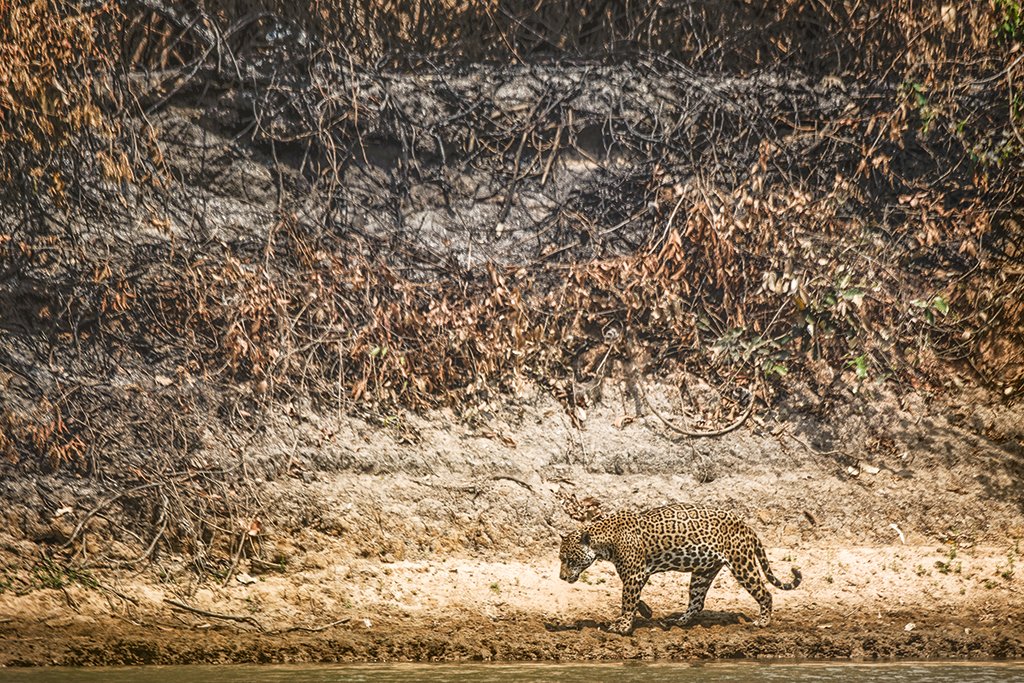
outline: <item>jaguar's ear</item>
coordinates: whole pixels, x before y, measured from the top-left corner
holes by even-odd
[[[580,536],[580,540],[581,544],[589,546],[591,542],[591,538],[589,532],[583,531]]]

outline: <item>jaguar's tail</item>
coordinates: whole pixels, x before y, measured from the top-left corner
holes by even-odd
[[[777,578],[773,573],[769,565],[767,556],[762,544],[758,541],[755,545],[755,553],[765,576],[772,585],[782,590],[792,590],[799,586],[802,580],[802,574],[796,567],[792,567],[793,580],[788,583],[784,583]]]

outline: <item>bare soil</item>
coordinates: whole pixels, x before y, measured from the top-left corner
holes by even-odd
[[[914,395],[897,398],[867,385],[833,405],[827,423],[785,404],[759,411],[740,428],[717,439],[677,439],[653,416],[634,413],[612,385],[582,422],[575,425],[554,401],[535,394],[470,420],[442,412],[420,417],[407,415],[392,429],[296,408],[242,455],[256,472],[261,458],[290,463],[286,472],[263,481],[264,513],[258,521],[259,553],[243,557],[221,578],[198,579],[181,558],[165,551],[153,565],[125,570],[86,570],[86,578],[45,589],[27,578],[47,538],[63,538],[86,511],[51,484],[51,508],[10,507],[0,546],[8,584],[0,596],[0,665],[357,661],[548,660],[647,658],[1024,658],[1024,599],[1020,587],[1020,542],[1024,529],[1016,465],[1020,458],[1020,422],[1012,406],[965,401],[951,408]],[[562,503],[568,498],[594,496],[605,511],[683,501],[731,507],[762,535],[778,576],[800,566],[805,580],[796,591],[775,591],[775,621],[763,630],[750,623],[757,607],[726,572],[715,582],[704,615],[691,627],[668,626],[663,618],[684,610],[687,577],[679,574],[656,575],[643,595],[655,614],[625,638],[601,630],[617,613],[619,583],[610,564],[594,565],[576,585],[558,581],[557,534],[574,525]],[[84,547],[102,546],[103,521],[90,519]],[[672,405],[670,389],[651,387],[651,398],[668,411]]]
[[[808,577],[798,590],[776,594],[775,620],[764,630],[752,625],[757,607],[729,575],[718,579],[709,598],[708,609],[693,626],[668,626],[662,619],[684,607],[685,579],[677,574],[654,577],[645,595],[656,618],[639,621],[633,636],[621,637],[601,630],[616,612],[618,581],[609,565],[592,568],[582,583],[570,586],[559,581],[553,552],[542,562],[453,559],[413,562],[349,561],[283,575],[263,575],[250,585],[206,586],[187,599],[177,595],[178,587],[122,576],[103,589],[47,590],[0,599],[1,665],[80,665],[165,663],[507,660],[565,660],[681,658],[1000,658],[1024,656],[1024,602],[1016,579],[1006,579],[1006,550],[987,547],[960,552],[948,570],[949,551],[926,546],[880,547],[805,548],[772,551],[773,562],[785,568],[779,558],[793,556]],[[235,621],[198,614],[170,604],[168,598],[198,609],[249,620]]]

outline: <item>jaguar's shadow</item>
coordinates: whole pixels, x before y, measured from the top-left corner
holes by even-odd
[[[750,619],[742,613],[734,612],[705,611],[699,613],[695,618],[685,625],[678,624],[674,620],[682,616],[682,612],[673,613],[662,619],[653,620],[655,624],[666,630],[676,627],[686,629],[697,626],[706,627],[715,626],[736,625],[748,622]]]
[[[607,624],[588,619],[586,620],[578,620],[574,622],[565,624],[552,622],[544,622],[544,629],[550,632],[581,631],[588,628],[599,629],[607,626]]]
[[[666,631],[675,628],[688,629],[697,626],[703,627],[733,625],[744,623],[751,620],[741,613],[729,612],[703,611],[689,623],[683,626],[672,621],[682,616],[682,612],[673,613],[664,618],[647,619],[638,617],[635,622],[634,629],[647,628],[659,628]],[[608,622],[600,622],[590,619],[583,619],[568,623],[544,622],[544,629],[550,632],[581,631],[585,629],[594,629],[606,631],[608,627]]]

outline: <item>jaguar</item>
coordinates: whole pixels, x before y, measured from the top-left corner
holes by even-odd
[[[770,623],[772,614],[772,596],[764,585],[761,574],[773,585],[782,590],[793,590],[799,585],[803,576],[796,567],[791,568],[793,580],[784,584],[772,572],[762,543],[754,531],[731,511],[684,504],[674,504],[639,512],[624,510],[585,525],[562,537],[560,551],[560,578],[570,583],[577,582],[582,572],[598,560],[611,561],[622,582],[621,614],[609,627],[610,631],[626,635],[633,631],[636,612],[650,620],[652,612],[641,599],[641,592],[652,574],[667,571],[690,572],[689,603],[685,613],[672,621],[682,626],[690,622],[703,610],[708,589],[721,569],[727,566],[739,583],[758,603],[760,612],[755,624],[764,627]]]

